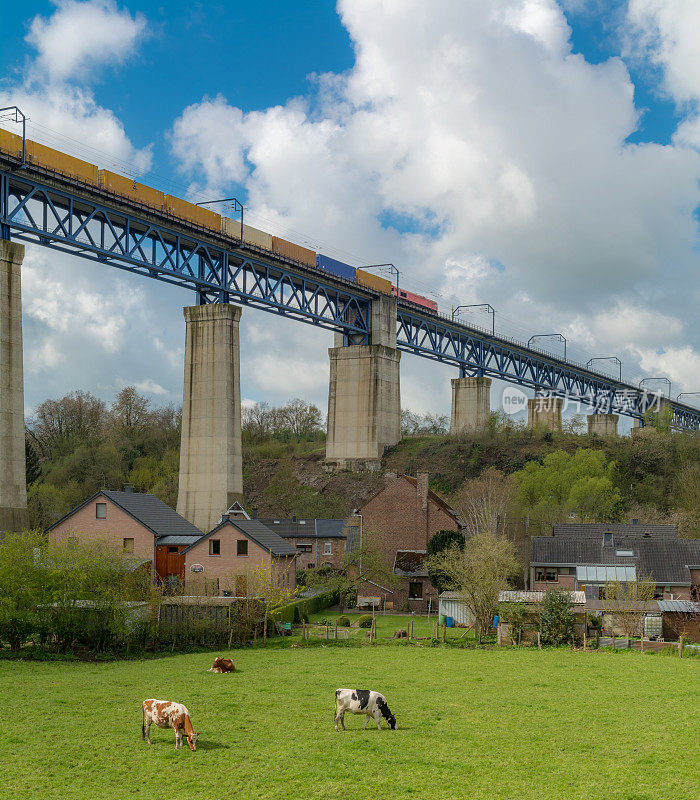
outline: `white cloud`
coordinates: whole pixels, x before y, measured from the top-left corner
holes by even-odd
[[[113,0],[91,0],[85,3],[74,0],[53,0],[57,7],[50,17],[35,16],[31,22],[27,40],[38,52],[34,67],[40,75],[45,75],[52,82],[62,82],[70,79],[88,82],[86,78],[93,75],[96,66],[123,63],[126,58],[133,53],[136,45],[146,32],[146,18],[141,14],[131,15],[127,9],[119,9]]]
[[[700,52],[698,48],[698,32],[700,28],[700,4],[694,0],[630,0],[628,8],[629,37],[628,46],[630,53],[648,59],[662,71],[663,86],[680,107],[685,106],[689,112],[688,117],[681,124],[676,134],[676,141],[700,147],[700,116],[697,111],[700,98]]]
[[[641,366],[647,374],[666,376],[672,381],[672,398],[682,391],[691,392],[698,392],[698,376],[700,376],[700,355],[688,346],[682,346],[658,351],[641,347],[638,352]]]
[[[95,80],[99,65],[120,63],[132,52],[145,31],[146,20],[139,14],[132,16],[127,10],[120,10],[111,0],[93,0],[89,2],[58,0],[56,9],[49,18],[37,16],[32,20],[27,40],[37,48],[36,58],[29,60],[17,83],[0,92],[0,106],[17,105],[28,118],[27,134],[28,138],[109,169],[128,174],[141,175],[150,169],[152,158],[151,147],[136,148],[127,136],[122,123],[113,112],[100,106],[88,84]],[[19,134],[22,129],[4,120],[2,126]]]
[[[695,211],[699,201],[700,156],[678,139],[673,146],[626,143],[639,122],[630,76],[621,58],[593,65],[570,49],[570,30],[560,7],[552,0],[494,0],[490,2],[341,0],[338,10],[355,47],[356,63],[346,74],[316,77],[308,96],[248,114],[219,97],[187,107],[172,129],[173,151],[195,186],[217,192],[239,182],[248,190],[249,222],[356,264],[391,261],[401,268],[403,286],[425,293],[438,287],[442,311],[457,303],[489,302],[497,308],[497,327],[518,339],[553,330],[582,335],[591,355],[623,352],[631,370],[639,369],[639,346],[676,347],[684,340],[698,349],[698,331],[681,320],[692,320],[699,297],[693,287],[699,265]],[[404,358],[402,373],[410,374],[412,359]]]

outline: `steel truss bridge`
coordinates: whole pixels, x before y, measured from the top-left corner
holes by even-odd
[[[201,304],[235,302],[343,333],[348,344],[367,344],[370,340],[371,304],[380,295],[368,288],[251,246],[198,225],[37,166],[23,167],[4,156],[0,157],[0,238],[11,238],[37,244],[195,291]],[[400,299],[397,315],[397,347],[403,351],[457,366],[462,376],[489,376],[535,389],[537,394],[558,396],[585,403],[598,412],[624,414],[638,419],[657,407],[658,395],[509,339],[469,326]],[[665,400],[672,410],[674,428],[700,430],[700,410],[676,401]]]

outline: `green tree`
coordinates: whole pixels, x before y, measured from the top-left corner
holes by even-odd
[[[475,619],[478,632],[483,633],[490,631],[493,617],[498,609],[498,599],[500,591],[507,588],[508,582],[519,570],[513,543],[502,537],[489,532],[481,532],[471,536],[463,549],[455,545],[432,556],[426,558],[426,568],[444,574],[446,587],[459,592]]]
[[[550,590],[545,593],[542,603],[540,615],[540,631],[542,644],[559,645],[566,643],[573,643],[575,636],[575,619],[571,597],[569,592],[560,590]]]
[[[25,440],[26,485],[30,485],[36,481],[41,477],[41,470],[39,457],[35,447],[27,436]]]
[[[13,650],[19,650],[37,626],[37,607],[41,600],[42,582],[37,565],[43,538],[39,533],[25,533],[17,534],[7,533],[0,544],[0,640],[8,643]]]
[[[314,569],[305,570],[306,587],[326,591],[337,592],[339,597],[340,610],[343,610],[349,598],[356,596],[358,587],[368,581],[390,588],[396,585],[397,579],[392,570],[383,560],[378,551],[370,544],[363,544],[344,554],[340,567],[336,568],[325,565]],[[371,533],[365,532],[367,538],[371,537]]]
[[[453,546],[463,550],[465,545],[465,539],[463,534],[453,530],[441,530],[434,534],[429,541],[427,547],[426,552],[428,559],[428,564],[432,566],[432,561],[429,557],[439,554]],[[446,589],[448,583],[448,579],[446,575],[429,565],[428,570],[428,576],[432,584],[436,589],[440,593]]]
[[[605,521],[614,519],[620,508],[621,496],[615,482],[615,462],[607,460],[603,451],[579,447],[573,455],[561,450],[548,454],[541,461],[528,461],[522,469],[514,473],[518,489],[518,499],[523,510],[528,510],[531,523],[539,524],[540,533],[550,533],[546,526],[565,517],[567,513],[574,512],[586,521]]]

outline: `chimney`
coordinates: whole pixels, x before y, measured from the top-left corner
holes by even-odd
[[[126,493],[134,493],[135,488],[134,484],[128,483],[123,485],[123,491]]]
[[[258,517],[258,510],[257,508],[253,508],[251,512],[251,518],[253,519],[257,519]]]
[[[423,511],[427,511],[428,489],[428,473],[417,473],[416,480],[417,496]]]

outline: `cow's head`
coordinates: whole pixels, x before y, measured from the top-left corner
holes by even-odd
[[[194,751],[196,750],[196,744],[198,737],[202,734],[199,732],[194,732],[188,736],[188,743],[191,750]]]
[[[395,716],[391,712],[385,699],[380,696],[377,701],[377,705],[382,715],[385,719],[389,725],[392,730],[398,729],[397,722]]]

